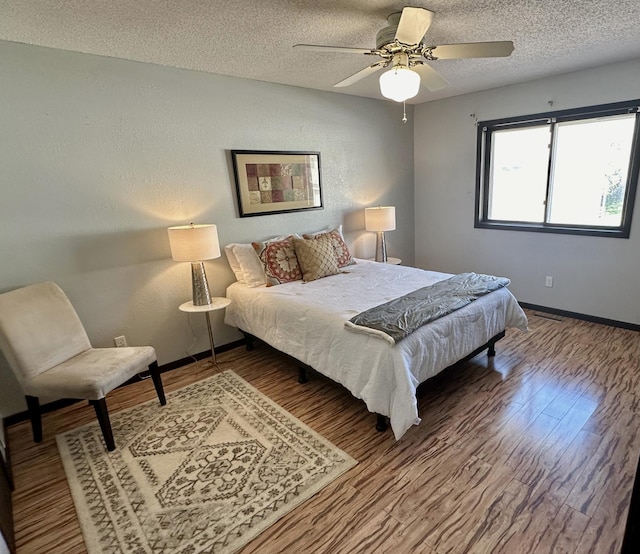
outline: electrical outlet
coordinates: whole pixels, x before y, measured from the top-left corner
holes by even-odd
[[[127,344],[126,337],[123,335],[114,338],[114,342],[116,347],[127,347]]]
[[[553,277],[551,276],[546,276],[545,279],[545,287],[553,287]]]

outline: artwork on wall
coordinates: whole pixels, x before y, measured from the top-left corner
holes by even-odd
[[[232,156],[240,217],[245,217],[323,208],[321,185],[320,152],[288,152],[231,150]]]

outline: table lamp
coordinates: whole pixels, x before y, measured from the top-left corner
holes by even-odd
[[[220,250],[216,224],[203,224],[195,225],[191,223],[190,225],[169,227],[168,233],[173,261],[191,261],[193,301],[194,306],[202,306],[211,304],[211,297],[203,261],[220,257]]]
[[[396,230],[395,211],[395,207],[391,206],[381,206],[377,207],[365,208],[365,230],[370,231],[377,232],[376,253],[374,261],[386,263],[387,259],[386,245],[384,231]]]

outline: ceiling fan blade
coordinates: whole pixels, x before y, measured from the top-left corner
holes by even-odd
[[[437,59],[457,59],[472,58],[495,57],[507,57],[513,52],[514,48],[513,42],[509,41],[500,41],[496,42],[463,43],[459,44],[442,45],[434,47],[431,51],[431,55]]]
[[[361,70],[347,78],[333,85],[333,87],[344,87],[349,86],[364,78],[377,71],[386,64],[383,62],[379,62],[372,65]]]
[[[334,46],[313,45],[307,44],[297,44],[292,47],[304,50],[322,51],[329,52],[356,53],[363,54],[370,54],[372,49],[361,48],[357,48]]]
[[[404,7],[396,32],[395,39],[404,44],[410,45],[419,44],[431,24],[434,13],[423,8],[409,7]]]
[[[428,89],[429,91],[433,92],[441,89],[447,87],[449,83],[434,69],[427,64],[417,64],[411,68],[419,74],[421,78],[421,85]]]

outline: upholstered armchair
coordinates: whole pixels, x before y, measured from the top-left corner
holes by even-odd
[[[25,395],[35,442],[42,442],[42,428],[39,397],[86,399],[94,407],[108,451],[113,451],[115,447],[105,397],[112,390],[143,371],[149,369],[161,405],[167,404],[153,347],[93,348],[82,324],[71,302],[59,286],[52,282],[43,282],[0,294],[0,346]]]

